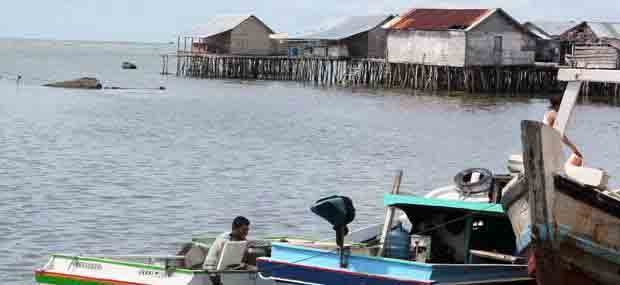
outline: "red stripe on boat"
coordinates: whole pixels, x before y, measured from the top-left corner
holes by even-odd
[[[270,260],[266,259],[262,259],[263,262],[276,263],[274,264],[286,265],[294,267],[299,267],[313,270],[333,272],[338,273],[362,277],[369,277],[377,279],[387,280],[400,282],[410,284],[433,284],[436,282],[434,281],[410,280],[403,279],[385,276],[382,275],[368,274],[337,269],[326,268],[322,267],[313,266],[298,264],[291,263],[279,261]],[[259,272],[261,271],[259,267]]]
[[[70,279],[78,281],[85,281],[98,282],[106,284],[117,285],[149,285],[145,283],[135,283],[116,280],[87,277],[78,275],[74,275],[59,273],[48,272],[41,270],[37,270],[39,271],[35,271],[35,276],[39,276],[54,277]]]

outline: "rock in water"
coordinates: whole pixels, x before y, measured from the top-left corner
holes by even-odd
[[[58,82],[46,84],[43,86],[51,87],[64,88],[87,89],[102,89],[102,85],[98,79],[90,77],[84,77],[78,79]]]
[[[128,62],[123,62],[122,64],[122,68],[125,69],[137,69],[137,67],[134,63]]]

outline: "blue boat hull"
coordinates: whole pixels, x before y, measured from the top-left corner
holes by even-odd
[[[266,275],[283,279],[326,285],[367,284],[380,285],[413,284],[433,284],[432,280],[406,280],[387,277],[362,274],[354,272],[302,265],[289,263],[261,260],[259,264],[260,271]]]
[[[428,264],[385,258],[367,256],[351,255],[348,260],[349,264],[347,268],[343,269],[339,267],[339,256],[333,252],[309,248],[299,247],[281,244],[272,244],[272,258],[262,258],[258,260],[258,269],[264,275],[282,279],[325,285],[372,284],[382,285],[403,284],[463,284],[496,283],[530,280],[527,274],[527,265],[482,264]]]

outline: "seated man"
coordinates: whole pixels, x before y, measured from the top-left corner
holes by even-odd
[[[234,219],[232,224],[232,228],[231,232],[227,232],[220,235],[214,242],[211,246],[206,257],[203,265],[203,269],[210,271],[215,271],[222,253],[223,246],[229,241],[245,241],[249,231],[250,222],[246,217],[239,216]]]

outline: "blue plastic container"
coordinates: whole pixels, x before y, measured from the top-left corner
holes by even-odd
[[[408,260],[410,257],[410,252],[411,238],[408,232],[403,229],[401,225],[388,233],[386,240],[385,251],[385,256],[389,258],[401,259]]]

